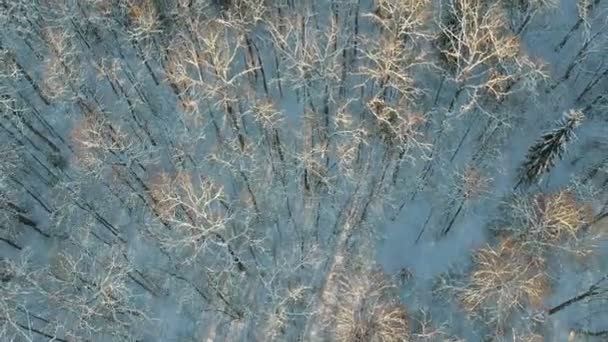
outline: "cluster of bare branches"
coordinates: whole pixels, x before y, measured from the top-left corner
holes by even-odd
[[[412,341],[421,342],[433,342],[437,341],[456,342],[463,342],[466,340],[458,337],[457,337],[450,333],[450,329],[449,324],[445,323],[441,324],[437,324],[433,321],[428,309],[423,308],[419,310],[417,317],[412,317],[411,338]]]
[[[4,243],[6,243],[15,248],[19,249],[21,248],[16,242],[18,232],[16,228],[19,209],[15,204],[16,196],[16,192],[9,179],[14,176],[19,167],[22,163],[19,157],[19,148],[16,146],[8,145],[0,148],[0,240]]]
[[[188,255],[187,260],[191,262],[195,260],[204,252],[214,247],[225,248],[232,254],[231,243],[225,236],[228,231],[228,225],[231,218],[222,188],[210,179],[206,179],[201,176],[194,178],[189,174],[181,173],[172,178],[166,174],[160,174],[151,186],[151,195],[154,199],[159,218],[171,228],[161,225],[153,233],[158,241],[164,248],[181,254]],[[245,268],[237,256],[232,255],[240,268]]]
[[[455,296],[466,312],[485,323],[509,340],[527,340],[534,341],[542,338],[536,328],[545,321],[545,317],[541,310],[546,307],[546,299],[552,293],[553,281],[548,271],[547,258],[555,252],[565,251],[569,255],[586,256],[593,252],[605,233],[591,228],[593,216],[591,206],[580,199],[572,189],[564,189],[550,193],[514,195],[505,205],[504,218],[498,223],[497,230],[500,240],[497,245],[489,245],[476,251],[473,257],[473,265],[469,274],[458,276],[444,276],[437,289]],[[566,302],[546,311],[549,315],[570,304]],[[588,295],[582,295],[586,298],[593,295],[601,288],[592,286]],[[525,316],[528,321],[514,321],[516,314]],[[574,297],[573,302],[579,301]]]
[[[362,78],[363,92],[366,96],[363,102],[371,116],[372,127],[376,128],[372,133],[381,137],[388,146],[396,147],[402,159],[427,153],[430,146],[421,130],[427,119],[416,103],[426,91],[416,82],[415,76],[418,71],[434,67],[433,62],[428,59],[422,47],[432,36],[428,24],[431,9],[429,1],[378,1],[374,12],[364,15],[377,27],[369,34],[363,35],[357,51],[361,56],[358,68],[354,74]]]
[[[338,275],[339,290],[337,294],[337,306],[332,330],[337,341],[405,341],[409,340],[408,316],[404,306],[400,303],[396,293],[396,288],[382,271],[369,269],[355,274],[351,272]]]
[[[373,22],[378,23],[382,34],[365,37],[360,48],[363,59],[358,71],[364,77],[366,85],[371,89],[370,97],[380,97],[385,101],[392,99],[403,100],[410,103],[417,97],[421,95],[422,90],[415,86],[414,71],[422,66],[427,66],[432,63],[424,58],[425,54],[420,47],[423,41],[430,38],[431,34],[424,30],[426,23],[424,19],[428,14],[429,2],[425,1],[411,2],[381,1],[376,11],[368,15]]]
[[[34,340],[36,332],[43,332],[35,328],[40,325],[33,326],[31,322],[36,320],[36,315],[29,312],[28,304],[25,299],[29,297],[32,298],[35,292],[36,272],[32,271],[32,268],[26,256],[23,256],[20,260],[14,261],[2,258],[0,261],[0,338],[7,340]],[[49,334],[42,337],[52,338],[54,335]]]
[[[68,251],[74,246],[68,243],[58,249],[54,263],[47,269],[41,269],[35,265],[31,258],[34,253],[28,251],[17,261],[2,259],[0,263],[0,337],[9,340],[23,340],[30,341],[45,339],[64,342],[83,339],[111,338],[118,341],[127,341],[140,331],[141,326],[148,320],[144,309],[135,304],[136,299],[130,285],[129,275],[132,268],[122,252],[115,249],[94,255],[85,251]]]
[[[105,336],[112,336],[118,340],[128,339],[130,335],[138,331],[137,326],[144,323],[148,319],[143,308],[139,309],[135,302],[136,298],[130,285],[129,274],[132,268],[123,251],[113,247],[102,253],[83,250],[71,250],[73,246],[69,245],[58,250],[54,260],[46,274],[42,275],[38,282],[39,289],[45,296],[55,310],[56,320],[62,323],[66,338],[75,339],[89,338]]]
[[[337,341],[454,341],[447,324],[434,327],[425,313],[414,330],[393,283],[367,259],[355,267],[347,263],[359,248],[377,237],[386,212],[400,196],[414,199],[422,187],[444,179],[431,175],[451,128],[459,127],[465,113],[482,112],[488,121],[478,140],[485,154],[497,127],[506,123],[498,106],[512,94],[522,90],[537,91],[537,83],[546,77],[541,64],[526,54],[520,41],[533,16],[554,4],[554,0],[379,0],[369,1],[215,0],[17,1],[0,3],[0,78],[0,141],[9,148],[0,148],[0,243],[9,243],[8,256],[25,254],[29,245],[49,247],[36,252],[36,273],[12,260],[0,264],[0,339],[133,340],[143,333],[149,314],[164,310],[145,306],[151,296],[176,306],[179,316],[166,325],[210,326],[209,339],[282,341],[316,339],[305,334],[322,330]],[[592,248],[585,241],[596,241],[587,207],[571,190],[526,196],[509,203],[500,243],[482,248],[474,254],[472,271],[461,284],[447,286],[468,313],[502,329],[514,313],[538,308],[550,289],[544,258],[555,248],[586,256]],[[489,194],[494,170],[481,165],[481,151],[465,167],[455,166],[456,178],[448,185],[447,212],[440,216],[442,237],[447,234],[471,203]],[[558,130],[548,132],[531,150],[522,177],[530,184],[551,167],[583,116],[573,110]],[[566,71],[566,79],[596,45],[586,44]],[[589,25],[591,1],[579,1],[581,21]],[[513,331],[513,339],[535,341],[534,330]],[[19,223],[37,230],[36,239],[22,238]],[[469,125],[450,163],[479,122],[462,122]],[[413,194],[396,185],[416,177]],[[580,96],[600,83],[604,74],[597,74]],[[31,207],[43,230],[27,215]],[[415,164],[423,158],[427,163],[420,171]],[[331,315],[329,329],[321,322]],[[411,161],[412,169],[400,167]]]
[[[482,169],[468,164],[464,169],[456,172],[453,188],[449,190],[450,198],[449,207],[456,207],[455,212],[447,217],[447,224],[441,232],[441,236],[447,234],[452,228],[456,220],[465,208],[468,205],[477,200],[487,197],[489,193],[490,185],[492,180]]]
[[[527,252],[520,242],[510,238],[505,238],[496,246],[487,246],[476,251],[473,257],[473,267],[471,272],[460,284],[449,284],[452,280],[446,279],[441,289],[455,295],[467,313],[499,331],[503,331],[507,328],[514,313],[530,309],[540,309],[544,300],[551,292],[551,281],[545,269],[545,261]]]
[[[452,111],[457,103],[463,103],[459,112],[466,112],[471,109],[480,107],[482,96],[487,95],[499,101],[514,91],[524,89],[533,90],[537,81],[545,78],[542,67],[525,55],[521,50],[519,38],[511,32],[499,2],[491,3],[480,0],[449,0],[445,5],[442,18],[436,19],[440,30],[438,42],[448,73],[448,79],[452,80],[456,86],[456,91],[450,103],[448,111]]]
[[[160,16],[158,12],[157,5],[152,1],[142,1],[132,0],[130,1],[125,1],[124,7],[127,14],[128,14],[129,24],[127,29],[129,35],[132,40],[139,41],[149,39],[154,35],[161,32],[160,25]]]
[[[575,238],[578,232],[588,220],[588,214],[586,208],[578,204],[573,194],[566,191],[559,192],[538,197],[534,201],[537,208],[538,215],[536,220],[529,229],[529,233],[543,241],[552,241],[557,242],[564,238]]]
[[[112,157],[118,155],[123,152],[130,146],[129,136],[113,123],[107,120],[101,112],[93,111],[84,117],[80,122],[72,131],[72,139],[77,150],[78,154],[78,162],[93,173],[97,173],[101,168],[105,167],[109,164],[106,160],[112,160]]]
[[[72,33],[60,27],[58,28],[49,27],[44,32],[44,37],[48,45],[50,52],[45,64],[43,84],[43,88],[44,93],[48,99],[59,99],[64,98],[71,99],[77,95],[82,82],[82,78],[81,74],[82,70],[79,64],[78,59],[77,47],[74,46]]]
[[[524,247],[534,254],[540,256],[545,255],[547,251],[563,251],[580,256],[591,254],[602,236],[602,232],[596,232],[588,228],[593,217],[591,207],[580,199],[576,195],[571,189],[564,189],[553,193],[525,195],[516,195],[514,199],[508,202],[506,212],[507,218],[504,224],[499,225],[498,230],[509,234],[522,243]]]
[[[259,316],[261,329],[257,329],[258,337],[271,341],[279,341],[285,338],[300,338],[306,320],[302,320],[303,317],[308,319],[314,315],[316,309],[312,304],[316,289],[312,281],[301,276],[301,269],[310,272],[318,272],[318,268],[323,259],[322,251],[317,248],[312,248],[301,258],[293,253],[276,258],[280,261],[275,268],[262,278],[262,290],[264,288],[263,307]]]

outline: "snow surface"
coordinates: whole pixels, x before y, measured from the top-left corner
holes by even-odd
[[[83,18],[90,6],[104,6],[102,1],[66,2],[68,16],[59,18],[44,9],[28,9],[29,1],[4,2],[0,8],[2,53],[10,51],[34,82],[43,83],[50,51],[40,28],[69,28],[69,44],[80,81],[72,82],[64,76],[65,93],[47,104],[24,78],[2,78],[1,90],[21,98],[27,117],[40,133],[59,147],[59,154],[69,161],[68,168],[44,170],[35,158],[47,163],[49,147],[31,130],[18,124],[18,114],[3,109],[2,124],[19,137],[29,151],[22,153],[23,166],[15,177],[25,186],[17,188],[17,200],[48,238],[24,226],[17,239],[22,251],[0,244],[0,257],[15,261],[27,257],[32,266],[46,274],[62,252],[77,258],[84,249],[83,272],[96,277],[102,253],[113,251],[128,258],[133,271],[142,271],[152,292],[127,279],[131,307],[146,313],[146,319],[133,318],[133,325],[122,332],[117,321],[91,320],[102,331],[73,340],[116,341],[320,341],[333,339],[326,332],[338,301],[335,275],[348,268],[357,252],[393,276],[405,268],[412,276],[399,287],[400,297],[412,319],[427,311],[434,323],[466,341],[520,341],[509,332],[500,337],[482,322],[469,318],[455,300],[438,296],[434,286],[446,273],[465,277],[472,268],[471,257],[476,250],[497,241],[490,227],[501,214],[501,204],[513,193],[517,172],[530,145],[570,109],[584,109],[586,117],[564,157],[529,193],[550,192],[575,184],[591,201],[596,216],[608,205],[608,163],[591,178],[585,178],[595,165],[608,157],[608,128],[605,99],[594,101],[608,90],[608,77],[602,78],[583,98],[576,100],[591,80],[606,69],[608,46],[608,4],[601,0],[561,49],[555,48],[580,18],[576,0],[560,0],[555,8],[538,11],[520,37],[524,52],[545,65],[550,78],[531,89],[509,95],[499,106],[488,106],[491,116],[478,109],[457,114],[465,99],[456,100],[455,113],[445,113],[456,88],[450,81],[443,84],[435,107],[431,103],[443,79],[436,68],[414,68],[415,84],[426,92],[413,107],[424,112],[428,120],[423,140],[435,143],[432,162],[424,158],[428,151],[413,149],[413,161],[381,163],[386,155],[380,138],[363,148],[361,166],[352,177],[341,170],[334,140],[327,151],[301,155],[296,153],[321,144],[322,119],[315,118],[312,102],[319,115],[324,110],[326,85],[337,95],[341,80],[350,87],[360,83],[363,77],[348,69],[349,77],[329,74],[330,67],[312,56],[309,90],[296,86],[299,70],[283,55],[278,79],[272,37],[261,22],[252,28],[269,87],[269,97],[280,111],[283,122],[277,124],[284,155],[281,161],[270,137],[246,110],[237,123],[247,132],[249,155],[241,152],[230,119],[218,99],[197,99],[199,112],[195,121],[182,113],[178,98],[163,76],[165,59],[153,55],[148,58],[152,73],[163,82],[157,84],[126,34],[110,18]],[[139,188],[136,177],[151,185],[160,172],[175,174],[182,170],[218,181],[231,201],[232,226],[224,231],[248,268],[238,272],[223,243],[214,243],[194,262],[185,262],[188,250],[163,251],[148,234],[163,232],[160,222],[128,186]],[[100,103],[106,119],[132,138],[130,146],[117,154],[109,154],[100,168],[88,173],[81,164],[71,134],[85,116],[76,98]],[[549,256],[553,290],[543,304],[547,309],[579,294],[608,272],[608,242],[601,240],[593,255],[581,261],[557,252]],[[608,329],[607,301],[583,301],[545,318],[540,331],[546,341],[569,341],[574,330],[600,331]],[[64,323],[56,328],[34,320],[33,327],[65,340],[79,313],[64,309],[32,286],[18,301],[28,312]],[[292,9],[298,25],[307,25],[306,39],[318,38],[320,55],[333,46],[316,30],[330,26],[333,7],[323,1],[302,1],[302,8],[314,8],[312,19]],[[472,164],[490,177],[489,189],[478,198],[466,202],[459,213],[455,190],[457,175]],[[336,24],[352,28],[355,8],[360,11],[360,35],[374,37],[378,30],[363,13],[372,12],[375,1],[336,1],[346,19]],[[219,299],[203,300],[197,289],[211,296],[213,278],[234,304],[243,310],[243,318],[229,319]],[[263,95],[262,75],[256,71],[235,79],[233,93],[244,98],[248,92]],[[313,185],[313,170],[305,156],[325,167],[330,178],[326,189],[320,180],[308,194],[303,190],[304,169]],[[371,97],[375,89],[369,85],[347,90],[352,113],[364,112],[360,96]],[[46,341],[51,339],[23,328],[20,335],[0,330],[0,340]],[[95,63],[119,63],[117,82],[98,75]],[[561,79],[582,46],[593,36],[591,47],[566,80]],[[128,165],[128,182],[119,182],[110,163]],[[249,57],[240,49],[228,75],[236,75]],[[214,76],[209,74],[187,94],[203,92]],[[285,326],[274,329],[274,315],[285,309]],[[120,231],[115,235],[102,226],[97,212]],[[298,55],[296,30],[285,48]],[[160,35],[153,34],[139,44],[159,44]],[[7,299],[0,313],[13,312],[15,303]],[[54,212],[50,213],[24,189],[29,189]],[[454,224],[445,237],[440,234],[455,214]],[[398,170],[393,183],[382,172]],[[77,36],[78,31],[87,33],[90,46]],[[330,103],[329,110],[336,113],[342,102]],[[530,319],[524,311],[512,324]],[[594,225],[606,231],[606,218]],[[57,290],[62,284],[49,282],[48,289]],[[15,143],[3,129],[0,138]],[[301,286],[302,297],[289,297]],[[28,317],[19,311],[14,317],[22,321]],[[245,100],[231,105],[248,107]],[[256,209],[248,189],[256,195]],[[339,39],[337,44],[347,46],[350,42]]]

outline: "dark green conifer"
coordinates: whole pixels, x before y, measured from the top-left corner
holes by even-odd
[[[564,152],[566,144],[571,140],[574,135],[574,129],[580,124],[584,117],[583,112],[572,110],[561,119],[557,121],[558,128],[545,132],[542,136],[536,143],[529,148],[525,161],[521,167],[519,173],[519,179],[516,188],[521,184],[529,185],[539,180],[542,174],[550,170],[554,165],[556,158],[561,159]]]

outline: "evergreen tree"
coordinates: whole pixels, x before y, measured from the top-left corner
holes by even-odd
[[[565,145],[571,140],[574,135],[573,130],[580,124],[585,115],[580,111],[571,110],[561,119],[557,121],[558,127],[543,134],[541,138],[533,145],[529,149],[525,161],[521,167],[519,173],[519,180],[515,188],[523,183],[529,185],[538,180],[540,176],[554,166],[556,156],[561,159],[562,155],[565,150]]]

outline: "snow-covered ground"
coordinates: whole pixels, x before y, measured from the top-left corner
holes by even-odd
[[[608,59],[608,4],[601,0],[522,1],[442,0],[246,1],[119,0],[35,1],[16,0],[0,3],[0,143],[0,341],[37,341],[600,341],[608,339],[608,263],[608,191]],[[461,295],[480,266],[475,258],[481,249],[493,249],[512,238],[526,247],[547,241],[529,241],[506,228],[522,229],[514,200],[532,201],[531,216],[542,216],[555,194],[562,194],[581,217],[573,235],[561,236],[532,257],[549,280],[538,304],[526,296],[499,322],[493,321],[492,303],[468,310]],[[561,158],[532,184],[520,184],[519,173],[531,147],[572,110],[585,114]],[[507,292],[514,283],[506,281],[495,289]],[[574,220],[570,217],[551,224],[561,227]],[[584,256],[571,251],[581,246],[588,252]]]

